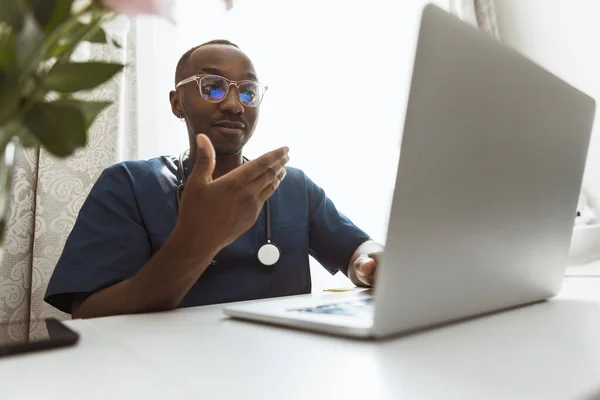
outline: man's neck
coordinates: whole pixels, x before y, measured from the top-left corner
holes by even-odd
[[[243,164],[243,158],[241,152],[235,155],[217,156],[215,168],[213,175],[213,179],[217,179],[222,176],[228,173]]]
[[[243,161],[242,152],[233,155],[217,156],[216,158],[215,169],[213,175],[213,179],[216,179],[228,173],[239,166],[242,165]],[[193,168],[194,162],[192,161],[195,157],[195,152],[190,152],[188,157],[184,162],[186,173],[188,175],[190,174]]]

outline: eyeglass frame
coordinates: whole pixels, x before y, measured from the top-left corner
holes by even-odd
[[[227,84],[227,92],[221,100],[215,101],[211,101],[204,98],[201,93],[201,97],[206,101],[213,103],[219,103],[225,100],[229,92],[231,85],[235,86],[237,90],[239,100],[239,84],[247,82],[251,82],[256,84],[263,88],[263,92],[260,101],[256,106],[252,106],[245,104],[240,100],[240,103],[245,106],[253,108],[257,107],[261,104],[264,97],[264,93],[268,90],[268,86],[261,83],[257,81],[251,80],[246,80],[234,81],[218,75],[212,74],[197,74],[184,79],[177,83],[175,89],[177,89],[181,86],[190,82],[195,81],[197,85],[200,93],[201,92],[200,84],[200,80],[205,77],[216,77],[224,80]]]

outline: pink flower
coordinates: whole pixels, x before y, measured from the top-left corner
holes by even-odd
[[[172,0],[101,0],[102,4],[107,8],[109,8],[119,13],[128,15],[151,14],[163,16],[169,19],[171,19]]]

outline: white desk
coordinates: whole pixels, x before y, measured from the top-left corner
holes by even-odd
[[[134,352],[107,338],[105,334],[98,332],[88,321],[78,320],[67,323],[82,335],[77,346],[69,348],[7,358],[0,358],[0,400],[55,400],[74,399],[173,399],[186,398],[183,392],[158,374],[153,366],[138,359]]]
[[[1,399],[70,398],[173,398],[218,399],[403,399],[563,399],[600,397],[600,278],[567,278],[561,295],[552,301],[489,316],[379,343],[352,340],[226,319],[217,305],[157,314],[114,317],[67,323],[83,335],[78,348],[0,361],[0,395]]]
[[[594,261],[587,264],[582,265],[578,265],[568,266],[566,269],[566,276],[573,277],[596,277],[600,278],[600,260]]]

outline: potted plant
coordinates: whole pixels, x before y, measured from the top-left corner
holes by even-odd
[[[119,63],[93,61],[75,62],[71,57],[81,42],[99,43],[109,46],[120,46],[110,39],[102,28],[103,24],[121,14],[155,14],[170,17],[170,0],[0,0],[0,244],[3,239],[6,208],[10,198],[11,173],[19,148],[40,146],[57,157],[67,157],[77,149],[86,145],[88,130],[95,119],[111,103],[104,101],[88,101],[83,99],[82,94],[103,84],[121,71],[125,66]]]

